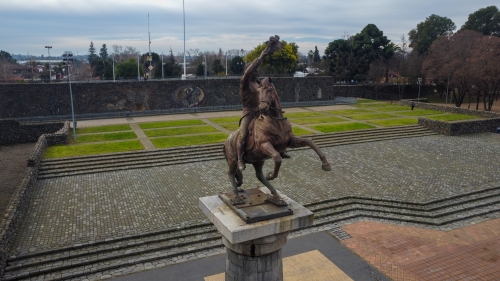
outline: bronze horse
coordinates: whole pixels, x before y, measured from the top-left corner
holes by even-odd
[[[282,161],[281,154],[288,148],[296,148],[306,146],[311,147],[318,155],[322,163],[322,169],[326,171],[330,171],[331,167],[325,155],[311,139],[303,138],[298,137],[292,134],[292,128],[290,123],[284,116],[276,89],[273,84],[271,78],[267,77],[262,80],[258,90],[260,98],[259,109],[259,113],[250,124],[248,137],[243,158],[246,163],[250,163],[254,166],[258,180],[264,184],[271,192],[273,196],[266,199],[271,203],[280,206],[287,205],[279,196],[276,190],[268,181],[277,177]],[[224,144],[224,154],[229,167],[228,171],[228,175],[234,190],[234,197],[232,200],[233,205],[244,203],[238,193],[243,180],[242,172],[237,168],[237,142],[239,138],[239,129],[230,135]],[[266,159],[274,159],[274,170],[265,176],[262,171]]]

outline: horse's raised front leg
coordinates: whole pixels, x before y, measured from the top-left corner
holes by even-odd
[[[274,170],[266,175],[266,180],[272,180],[278,177],[279,170],[282,162],[282,158],[279,152],[274,149],[273,145],[269,142],[266,142],[261,144],[260,149],[262,153],[272,158],[274,162]]]
[[[312,139],[306,138],[302,138],[295,136],[293,136],[290,141],[290,146],[288,147],[295,148],[302,147],[307,145],[308,146],[314,150],[317,154],[322,162],[322,169],[326,171],[330,171],[331,170],[331,166],[326,157],[326,156],[313,141]]]
[[[287,204],[286,202],[281,199],[276,190],[266,179],[262,171],[262,169],[264,165],[264,161],[260,161],[258,162],[252,163],[254,167],[256,172],[256,176],[260,182],[264,184],[271,192],[273,196],[268,198],[267,201],[276,205],[281,206],[286,206]]]

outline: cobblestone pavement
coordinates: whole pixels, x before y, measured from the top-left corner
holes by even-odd
[[[198,207],[198,198],[231,189],[226,174],[227,166],[224,160],[191,163],[179,165],[92,174],[39,180],[32,201],[13,247],[13,255],[36,252],[93,241],[100,241],[132,234],[140,234],[182,224],[190,224],[206,220]],[[500,185],[500,163],[497,158],[500,147],[500,134],[484,133],[455,137],[437,135],[332,147],[323,149],[332,163],[332,172],[321,171],[321,163],[312,150],[291,151],[292,158],[284,161],[279,178],[273,181],[277,189],[303,204],[351,195],[373,198],[383,198],[414,202],[424,202]],[[249,167],[244,173],[244,188],[260,186],[253,173],[253,169]],[[268,161],[264,170],[269,171],[273,164]]]
[[[417,280],[500,280],[500,219],[496,219],[450,231],[442,231],[386,224],[375,222],[360,222],[341,227],[353,237],[340,241],[345,245],[389,277],[395,281],[406,280],[412,281]]]

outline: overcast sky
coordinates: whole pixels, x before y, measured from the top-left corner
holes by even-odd
[[[295,42],[299,47],[299,52],[305,53],[317,46],[322,55],[330,41],[341,38],[344,33],[353,35],[359,32],[368,24],[373,23],[393,42],[398,43],[403,33],[406,37],[409,31],[432,14],[449,17],[459,29],[467,19],[468,15],[482,8],[493,5],[500,6],[498,1],[480,0],[353,0],[349,1],[329,0],[298,1],[294,0],[255,0],[251,1],[233,0],[215,1],[185,0],[186,50],[197,48],[202,51],[213,51],[233,49],[251,50],[270,36],[276,34],[288,42]],[[47,50],[43,46],[52,45],[51,55],[59,55],[66,51],[71,51],[75,54],[87,54],[90,42],[93,41],[97,51],[103,44],[107,44],[109,53],[113,44],[136,47],[140,52],[148,52],[148,12],[151,41],[151,51],[167,53],[171,47],[175,54],[183,51],[183,0],[32,0],[28,1],[14,0],[0,0],[0,49],[13,54],[47,55]]]

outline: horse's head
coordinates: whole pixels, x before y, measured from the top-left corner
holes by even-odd
[[[276,89],[272,83],[272,79],[269,77],[267,77],[263,79],[262,80],[259,87],[258,86],[259,98],[259,109],[261,113],[265,115],[269,115],[272,114],[271,109],[272,106],[276,106],[275,104],[275,100],[277,96],[277,94]]]

